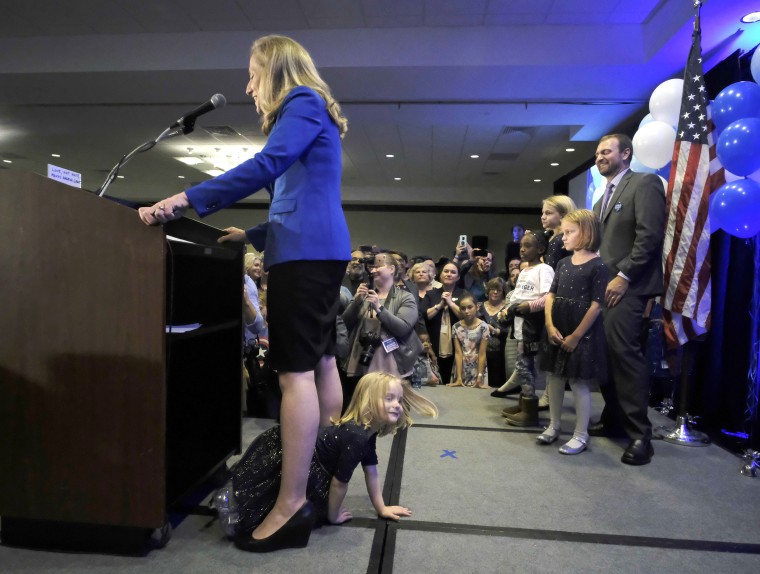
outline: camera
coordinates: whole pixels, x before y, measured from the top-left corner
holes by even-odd
[[[382,342],[380,334],[375,331],[370,331],[366,332],[360,333],[359,338],[359,342],[363,348],[358,362],[365,367],[369,366],[372,360],[375,350]]]

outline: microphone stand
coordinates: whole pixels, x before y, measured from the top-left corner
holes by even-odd
[[[182,135],[186,135],[194,131],[195,119],[189,121],[176,124],[167,128],[156,138],[142,144],[121,158],[121,159],[111,170],[103,183],[96,192],[99,197],[102,197],[109,186],[117,176],[121,168],[137,154],[150,150],[157,144],[163,140]]]

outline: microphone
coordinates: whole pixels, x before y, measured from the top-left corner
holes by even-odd
[[[182,127],[183,134],[187,134],[193,131],[195,122],[198,117],[207,113],[217,108],[223,107],[226,103],[226,99],[222,94],[218,93],[189,113],[179,119],[168,128],[171,129]]]

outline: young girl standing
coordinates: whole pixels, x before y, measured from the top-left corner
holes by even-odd
[[[252,539],[251,533],[273,507],[282,475],[282,445],[280,427],[275,426],[258,436],[231,470],[232,478],[213,498],[223,528],[242,551],[265,552],[287,547],[302,547],[307,545],[312,528],[318,523],[342,524],[352,518],[351,512],[342,506],[353,470],[362,463],[368,494],[379,517],[395,520],[412,514],[406,507],[385,505],[377,471],[378,459],[375,450],[376,436],[392,434],[412,424],[411,411],[435,417],[438,412],[434,404],[416,392],[404,381],[388,373],[374,372],[364,376],[359,381],[345,414],[331,426],[321,427],[310,466],[305,512],[287,523],[287,528],[264,540]]]
[[[588,428],[591,406],[590,388],[595,382],[603,384],[606,370],[606,347],[601,314],[608,277],[608,270],[597,254],[601,238],[599,219],[590,210],[575,210],[562,219],[563,245],[573,255],[559,261],[555,277],[546,300],[545,316],[548,344],[541,358],[541,367],[548,371],[547,386],[550,397],[550,425],[537,439],[538,444],[552,444],[560,435],[560,420],[565,384],[569,383],[574,397],[576,422],[572,439],[558,449],[561,453],[571,455],[581,453],[588,445]]]
[[[485,322],[478,318],[478,307],[474,295],[466,293],[459,298],[459,308],[463,316],[462,320],[456,323],[453,328],[455,356],[456,380],[448,385],[453,387],[468,386],[484,389],[489,388],[484,380],[486,364],[486,353],[489,335],[489,327]]]
[[[527,263],[527,267],[521,271],[515,288],[510,297],[508,310],[499,313],[499,320],[505,321],[508,314],[514,314],[513,333],[518,342],[518,354],[513,375],[498,391],[505,391],[511,386],[513,377],[522,387],[518,406],[505,408],[502,413],[507,419],[508,424],[515,426],[538,426],[538,399],[535,395],[535,379],[534,358],[539,348],[544,322],[544,308],[545,296],[548,292],[554,278],[554,269],[540,261],[546,250],[548,241],[544,235],[526,232],[521,241],[520,250],[522,260]]]
[[[569,196],[563,195],[554,195],[543,200],[541,220],[545,235],[550,238],[546,253],[543,258],[544,262],[556,270],[557,264],[561,259],[571,254],[563,246],[561,223],[563,217],[577,209],[575,203]]]

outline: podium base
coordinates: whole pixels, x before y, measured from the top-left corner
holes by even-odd
[[[160,529],[155,529],[74,523],[7,517],[2,517],[1,545],[39,550],[90,553],[98,553],[129,556],[146,556],[151,550],[164,547],[171,535],[171,526],[166,524]]]

